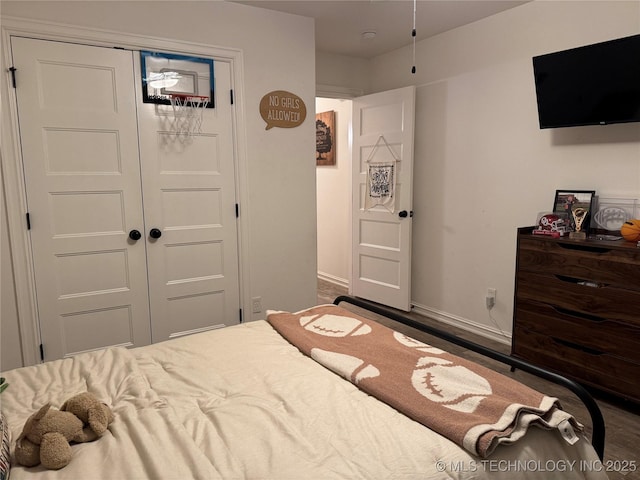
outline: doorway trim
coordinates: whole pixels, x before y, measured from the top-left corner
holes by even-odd
[[[1,26],[2,50],[2,64],[8,68],[12,65],[11,36],[26,36],[43,40],[60,41],[106,47],[118,47],[132,50],[147,49],[212,57],[230,63],[235,107],[232,112],[233,144],[235,156],[235,176],[237,200],[245,212],[249,211],[249,198],[246,186],[248,177],[246,122],[243,90],[244,86],[243,55],[240,49],[223,47],[155,37],[149,37],[106,30],[92,29],[71,25],[9,17],[3,17]],[[39,346],[40,342],[33,261],[29,244],[26,215],[27,209],[25,184],[22,169],[22,158],[17,111],[17,100],[15,90],[12,86],[10,73],[7,69],[0,79],[0,102],[3,106],[1,116],[2,124],[1,129],[0,162],[7,212],[8,232],[13,269],[23,366],[33,365],[40,362]],[[237,225],[238,235],[239,286],[240,304],[244,312],[251,312],[250,291],[249,230],[248,215],[239,215]]]
[[[364,95],[364,91],[360,89],[349,88],[322,84],[316,84],[316,97],[328,98],[335,99],[352,99]]]

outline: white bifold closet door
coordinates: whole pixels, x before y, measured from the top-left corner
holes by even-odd
[[[15,37],[10,39],[16,76],[16,91],[28,210],[38,319],[46,361],[109,346],[139,346],[177,336],[239,322],[239,294],[234,159],[230,102],[216,101],[216,108],[206,111],[201,133],[180,142],[167,126],[172,107],[141,103],[139,53],[125,50]],[[228,63],[215,62],[217,97],[228,98],[231,73]],[[152,228],[160,231],[160,238],[150,236]]]

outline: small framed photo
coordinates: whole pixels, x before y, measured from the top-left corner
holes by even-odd
[[[571,230],[579,232],[588,232],[590,227],[590,219],[594,206],[595,194],[595,190],[556,190],[553,211],[555,213],[560,213],[568,215]]]

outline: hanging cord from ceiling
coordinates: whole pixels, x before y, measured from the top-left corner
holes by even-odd
[[[413,0],[413,26],[412,30],[413,46],[413,63],[411,71],[412,75],[416,73],[416,18],[417,4],[417,0]]]

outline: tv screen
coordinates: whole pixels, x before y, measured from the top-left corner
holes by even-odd
[[[601,125],[628,122],[640,122],[640,34],[623,38],[534,57],[533,64],[540,128],[550,128],[589,125]]]

